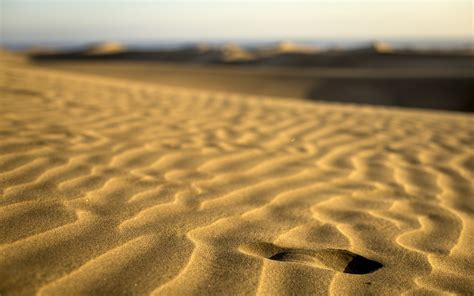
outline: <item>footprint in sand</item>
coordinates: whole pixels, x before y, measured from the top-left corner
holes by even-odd
[[[320,268],[328,269],[340,272],[352,274],[364,274],[371,273],[383,267],[382,263],[372,260],[346,250],[338,249],[319,249],[315,250],[290,248],[284,248],[268,243],[261,243],[257,244],[247,245],[239,247],[239,250],[249,255],[263,257],[271,260],[285,262],[291,262],[305,264]]]

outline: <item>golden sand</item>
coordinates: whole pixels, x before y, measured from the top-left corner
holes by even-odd
[[[467,114],[325,104],[214,92],[196,91],[38,69],[27,65],[11,65],[0,70],[0,193],[0,295],[110,295],[129,294],[186,295],[193,294],[326,295],[435,295],[449,293],[474,294],[474,226],[473,221],[474,117]]]

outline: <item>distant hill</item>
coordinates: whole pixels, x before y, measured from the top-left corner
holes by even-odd
[[[382,67],[388,63],[398,66],[408,66],[421,61],[425,64],[439,65],[444,63],[443,58],[464,60],[473,54],[472,50],[432,51],[419,51],[411,49],[396,49],[388,43],[380,41],[374,41],[358,48],[341,50],[334,49],[322,50],[316,47],[298,44],[288,41],[284,41],[273,45],[254,48],[243,48],[236,44],[230,43],[220,46],[212,46],[205,44],[199,44],[173,49],[160,49],[140,50],[128,48],[122,44],[115,42],[107,42],[94,44],[72,50],[63,51],[51,50],[31,50],[26,53],[34,60],[125,60],[162,61],[180,63],[213,64],[263,65],[297,67]]]
[[[116,42],[104,42],[102,43],[94,44],[89,47],[85,49],[83,53],[86,55],[107,55],[121,53],[126,52],[126,47],[120,43]]]
[[[267,56],[270,55],[293,54],[300,53],[309,54],[313,54],[319,52],[319,48],[312,46],[302,45],[288,41],[283,41],[278,43],[273,46],[260,48],[256,51],[261,55]]]

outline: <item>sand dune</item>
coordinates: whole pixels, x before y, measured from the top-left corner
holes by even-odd
[[[276,44],[275,46],[259,48],[255,49],[260,56],[270,56],[284,54],[313,54],[318,53],[318,48],[313,46],[308,46],[297,44],[293,42],[287,41],[283,41]]]
[[[326,104],[159,86],[124,80],[93,77],[12,64],[1,69],[0,148],[0,188],[2,196],[0,207],[0,295],[93,295],[142,294],[165,295],[216,294],[302,295],[309,294],[358,295],[435,295],[449,293],[471,295],[474,291],[473,223],[474,117],[468,114]]]
[[[126,47],[120,43],[116,42],[103,42],[105,43],[101,43],[93,45],[86,49],[84,52],[85,55],[108,55],[113,54],[122,53],[126,51]]]
[[[474,112],[474,60],[471,55],[458,51],[448,51],[436,52],[396,49],[383,42],[376,42],[350,50],[321,50],[288,42],[283,42],[271,47],[243,48],[235,44],[228,44],[224,46],[209,46],[204,44],[174,49],[128,50],[98,54],[88,54],[85,49],[59,54],[30,54],[35,64],[51,68],[76,71],[182,87],[198,88],[204,90],[222,91],[264,96],[292,97],[331,102],[345,102],[469,112]]]

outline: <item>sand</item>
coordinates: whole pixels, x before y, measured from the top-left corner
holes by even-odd
[[[249,65],[245,66],[162,62],[158,61],[136,61],[126,58],[106,60],[56,60],[35,62],[36,65],[49,69],[78,72],[156,84],[162,84],[175,87],[199,89],[205,91],[231,92],[240,94],[303,99],[320,101],[373,104],[401,107],[437,109],[466,112],[474,112],[474,58],[472,63],[458,63],[457,58],[437,61],[438,65],[433,61],[413,60],[407,63],[411,65],[400,65],[400,61],[396,58],[386,61],[385,65],[375,67],[365,66],[303,67],[295,65],[289,67]]]
[[[0,295],[144,295],[188,295],[193,294],[248,295],[413,295],[474,294],[474,226],[473,221],[474,117],[470,114],[307,102],[300,100],[176,88],[117,79],[42,69],[24,64],[12,63],[0,69],[0,193]]]
[[[27,52],[34,64],[43,67],[132,80],[210,91],[229,92],[250,95],[293,98],[301,98],[320,101],[360,103],[413,108],[423,108],[467,112],[474,112],[474,56],[467,50],[426,51],[391,48],[389,44],[381,42],[375,42],[363,47],[343,50],[330,49],[320,50],[288,42],[282,42],[272,46],[242,47],[231,43],[221,46],[192,45],[174,48],[165,48],[153,47],[146,49],[133,49],[115,42],[106,42],[83,47],[53,51],[39,49]]]

